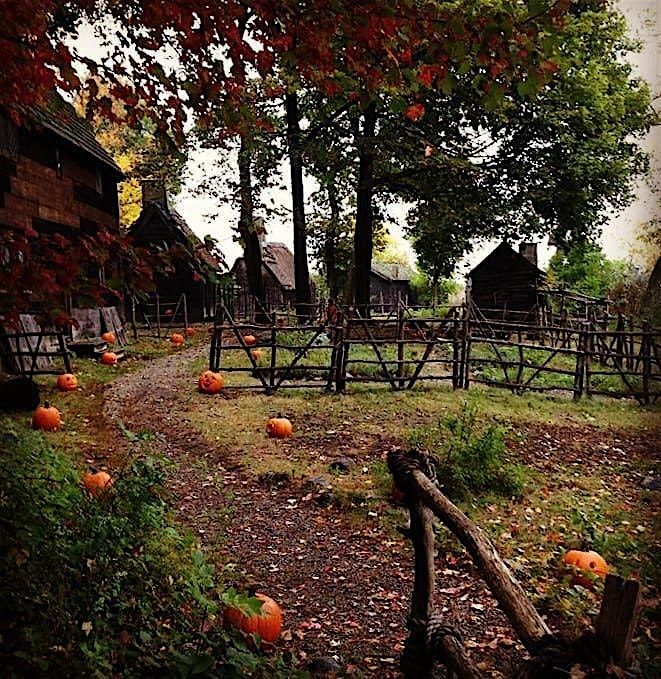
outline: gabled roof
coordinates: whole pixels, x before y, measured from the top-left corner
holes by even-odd
[[[31,108],[27,113],[32,120],[78,148],[88,153],[122,177],[122,171],[110,155],[97,140],[90,124],[78,115],[72,105],[67,102],[57,93],[53,93],[44,107],[38,108]]]
[[[409,282],[412,278],[414,274],[413,270],[404,265],[392,263],[373,262],[371,266],[371,272],[380,277],[388,281],[397,282]]]
[[[476,266],[468,273],[468,277],[473,277],[477,273],[481,273],[493,266],[499,266],[504,269],[503,273],[507,274],[507,270],[516,267],[519,271],[523,270],[529,272],[531,276],[546,276],[545,272],[541,270],[520,253],[513,249],[510,245],[503,241],[488,255]]]
[[[165,207],[157,202],[149,202],[143,208],[138,218],[130,227],[128,233],[137,237],[142,227],[149,224],[154,217],[171,228],[173,232],[180,242],[189,246],[200,261],[208,267],[216,271],[223,267],[223,263],[212,253],[192,230],[180,214],[174,210]]]
[[[291,290],[295,289],[295,273],[294,254],[282,243],[268,243],[263,246],[262,256],[262,260],[267,269],[271,272],[278,282],[284,289]]]

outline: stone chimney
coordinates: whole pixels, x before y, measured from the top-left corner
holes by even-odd
[[[156,203],[167,210],[168,209],[167,194],[164,181],[160,178],[151,178],[149,179],[143,179],[141,183],[142,189],[142,203],[144,208],[150,201]]]
[[[519,245],[519,253],[535,266],[538,266],[537,243],[526,243],[524,242]]]

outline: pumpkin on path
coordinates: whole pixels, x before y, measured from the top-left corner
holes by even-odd
[[[220,373],[208,370],[201,373],[198,379],[198,387],[200,391],[204,393],[215,394],[220,392],[224,386],[224,381],[222,376]]]
[[[247,614],[235,607],[230,607],[225,611],[224,618],[225,625],[242,631],[247,634],[257,634],[263,642],[272,643],[277,641],[280,635],[282,627],[282,612],[278,604],[271,598],[258,592],[254,597],[263,602],[261,612],[257,614]]]
[[[267,434],[273,438],[288,438],[292,433],[293,429],[291,421],[284,417],[279,417],[275,418],[270,418],[267,423]]]

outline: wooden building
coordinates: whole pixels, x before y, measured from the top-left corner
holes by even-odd
[[[414,272],[408,267],[400,264],[373,262],[371,266],[370,281],[370,295],[371,305],[377,310],[390,311],[399,299],[406,304],[415,304],[415,299],[410,284]]]
[[[143,205],[141,213],[129,230],[135,245],[147,248],[155,252],[164,252],[178,245],[181,256],[172,257],[173,271],[155,275],[156,293],[164,303],[174,303],[185,293],[188,321],[198,322],[212,318],[215,311],[216,287],[223,264],[222,260],[203,242],[194,233],[183,218],[173,209],[169,207],[163,182],[156,180],[147,180],[143,182]]]
[[[539,303],[538,291],[545,283],[545,273],[537,267],[536,247],[532,244],[521,244],[519,253],[503,241],[467,275],[468,281],[466,290],[467,302],[478,309],[481,314],[487,318],[502,319],[515,321],[524,320],[535,320],[535,312]]]
[[[296,301],[295,275],[294,256],[287,246],[282,243],[273,242],[269,243],[262,241],[262,270],[265,292],[265,305],[267,310],[283,307],[294,306]],[[254,303],[249,293],[246,265],[244,258],[240,257],[235,262],[230,272],[236,291],[234,302],[234,313],[238,316],[251,316],[254,311]],[[311,298],[315,299],[315,288],[313,282],[310,278]]]
[[[87,234],[94,234],[101,227],[112,233],[119,233],[119,210],[117,185],[123,176],[119,167],[97,141],[89,124],[78,116],[73,107],[54,93],[45,108],[22,111],[23,122],[21,126],[15,125],[6,111],[0,110],[0,228],[25,230],[31,228],[41,234],[68,234],[80,230]],[[93,271],[103,281],[107,271]],[[66,301],[76,306],[76,299]]]

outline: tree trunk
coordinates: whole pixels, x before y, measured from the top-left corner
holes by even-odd
[[[301,137],[297,96],[296,92],[288,92],[285,98],[288,147],[292,188],[292,201],[293,223],[295,279],[297,314],[300,320],[311,316],[311,294],[307,255],[306,228],[304,206],[303,173],[303,167],[301,145]]]
[[[324,258],[326,273],[326,279],[330,297],[337,299],[339,292],[339,287],[335,245],[339,227],[340,211],[335,188],[333,184],[329,184],[327,188],[331,214],[331,218],[325,235]]]
[[[363,118],[363,131],[359,144],[359,174],[357,190],[357,206],[354,245],[353,278],[353,297],[355,305],[363,316],[369,315],[370,290],[370,278],[373,244],[373,220],[372,201],[374,178],[375,143],[374,139],[377,115],[375,102],[371,102],[364,111]]]
[[[242,136],[239,152],[239,193],[241,200],[241,209],[239,219],[239,234],[243,243],[243,257],[246,264],[246,274],[248,278],[248,289],[258,302],[255,311],[256,316],[262,316],[260,305],[265,305],[264,280],[262,273],[262,250],[259,240],[259,235],[255,229],[252,196],[252,178],[250,169],[252,158],[246,137]]]

